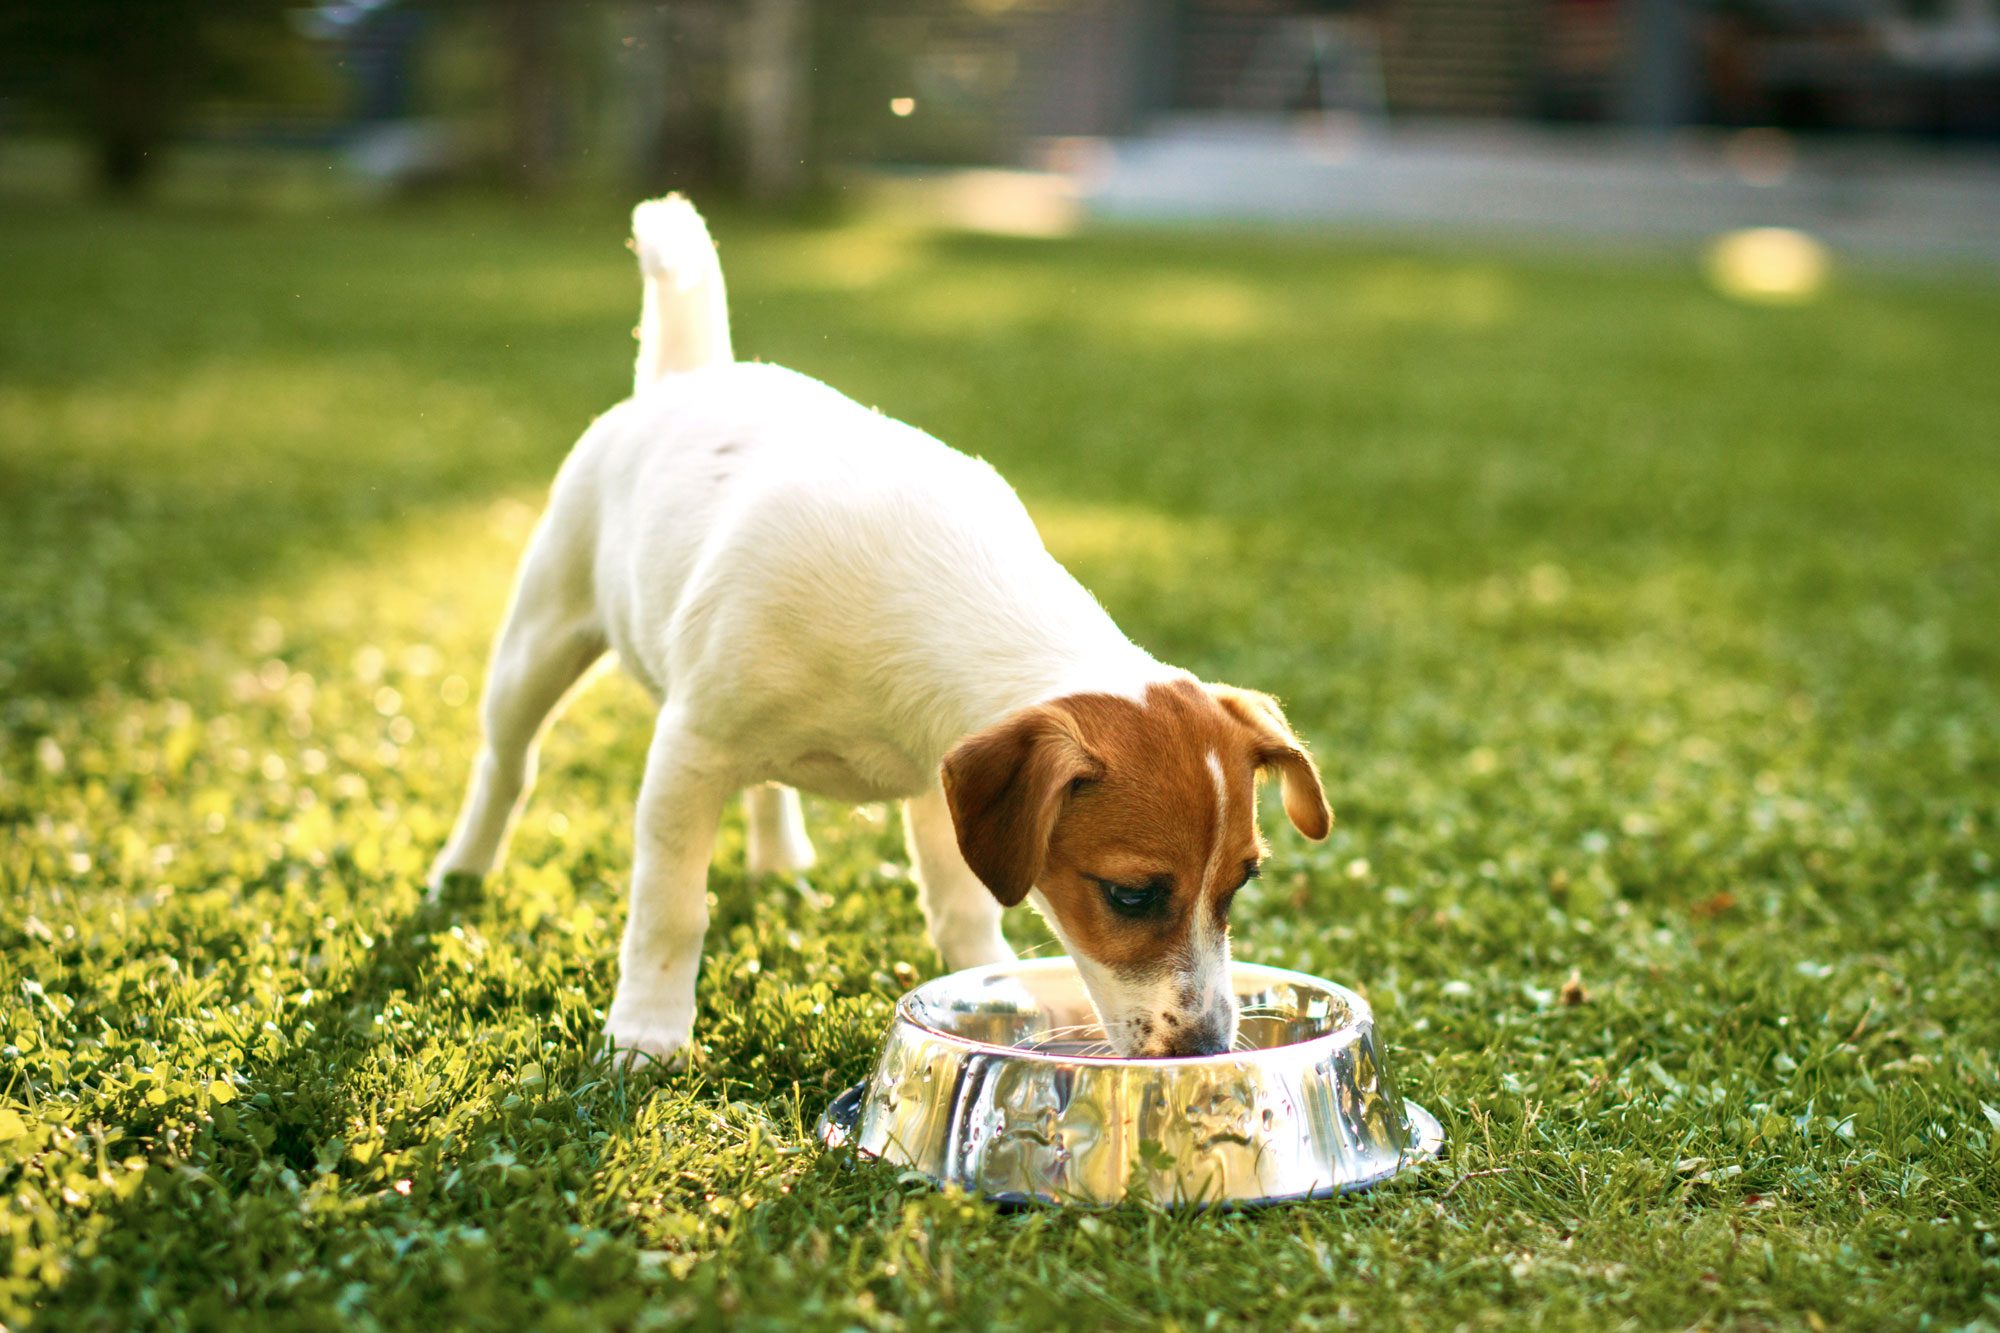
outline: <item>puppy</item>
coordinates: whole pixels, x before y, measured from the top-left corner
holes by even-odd
[[[610,650],[660,704],[638,802],[629,916],[606,1033],[618,1048],[664,1059],[689,1041],[706,916],[705,880],[718,820],[731,794],[745,791],[751,872],[798,873],[813,862],[797,791],[853,802],[902,800],[909,851],[933,942],[952,969],[1014,959],[1000,928],[1003,908],[1031,900],[1077,963],[1111,1044],[1121,1055],[1207,1055],[1232,1048],[1238,1020],[1229,980],[1228,907],[1264,857],[1255,816],[1256,776],[1275,769],[1289,820],[1309,838],[1324,838],[1332,821],[1316,766],[1269,696],[1200,681],[1139,649],[1048,552],[1017,496],[992,468],[795,372],[733,359],[721,266],[700,215],[679,196],[640,204],[633,219],[644,290],[634,394],[589,427],[557,476],[494,649],[483,702],[484,737],[464,807],[431,880],[492,870],[532,781],[538,736],[561,699]]]

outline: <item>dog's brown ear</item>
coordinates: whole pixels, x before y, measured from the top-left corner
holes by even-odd
[[[1057,820],[1075,782],[1097,777],[1102,770],[1085,748],[1071,715],[1058,703],[1033,706],[963,740],[947,754],[942,763],[942,779],[960,850],[969,866],[1004,906],[1021,903],[1043,871]]]
[[[1256,760],[1260,767],[1275,768],[1280,775],[1282,799],[1288,818],[1303,835],[1317,841],[1329,834],[1333,818],[1316,765],[1292,730],[1276,700],[1267,694],[1225,685],[1209,685],[1209,690],[1220,705],[1253,732]]]

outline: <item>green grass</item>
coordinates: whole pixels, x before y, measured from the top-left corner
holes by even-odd
[[[580,426],[622,392],[637,294],[616,211],[521,216],[472,208],[310,219],[106,215],[39,205],[0,220],[0,1324],[514,1327],[1388,1324],[1989,1326],[2000,1322],[2000,438],[2000,289],[1988,280],[1846,274],[1820,303],[1786,311],[1728,305],[1684,261],[1410,251],[1277,239],[1119,234],[1053,244],[722,222],[742,352],[792,364],[992,460],[1020,487],[1053,545],[1141,643],[1197,672],[1278,692],[1322,759],[1340,824],[1318,847],[1274,825],[1275,863],[1235,912],[1238,954],[1353,982],[1375,1003],[1407,1092],[1442,1116],[1450,1157],[1371,1195],[1250,1215],[1008,1213],[818,1151],[807,1130],[832,1093],[861,1077],[909,969],[934,974],[891,811],[812,808],[830,910],[746,885],[734,815],[721,841],[693,1067],[626,1080],[593,1060],[611,984],[647,712],[635,687],[604,682],[557,729],[511,865],[482,895],[426,909],[417,882],[460,797],[485,649],[542,487]]]

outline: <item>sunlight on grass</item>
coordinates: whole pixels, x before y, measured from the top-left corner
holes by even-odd
[[[876,223],[817,231],[789,237],[782,247],[758,246],[752,259],[758,287],[781,290],[840,292],[862,291],[888,283],[929,262],[928,243],[935,233],[927,230]],[[726,266],[742,263],[725,233],[719,245]]]
[[[406,405],[384,432],[354,443],[365,454],[416,449],[439,435],[477,429],[501,449],[520,445],[520,426],[492,419],[489,396],[481,387],[418,375],[385,353],[363,354],[339,358],[266,355],[255,357],[220,356],[189,366],[169,379],[142,376],[96,385],[84,394],[17,385],[0,385],[0,430],[16,439],[75,441],[63,454],[69,463],[87,460],[123,471],[220,448],[242,457],[258,473],[268,472],[281,460],[286,468],[349,468],[354,455],[329,454],[324,441],[352,411],[358,391]],[[254,424],[244,421],[245,403],[256,403]]]
[[[1223,527],[1218,520],[1170,515],[1136,506],[1082,505],[1047,500],[1032,506],[1036,524],[1052,554],[1074,569],[1111,573],[1116,569],[1170,586],[1181,576],[1213,560],[1222,547]]]
[[[485,888],[424,905],[418,880],[455,812],[473,748],[486,651],[549,478],[582,425],[624,391],[635,291],[618,221],[465,211],[220,225],[167,214],[0,219],[0,595],[0,1319],[11,1325],[550,1326],[1077,1327],[1080,1321],[1442,1324],[1964,1324],[1987,1315],[1995,1274],[2000,898],[1992,848],[2000,716],[1991,286],[1846,276],[1805,317],[1721,301],[1681,264],[1418,256],[1303,241],[1129,234],[1054,243],[732,222],[720,228],[746,353],[789,362],[991,460],[1020,488],[1049,543],[1142,645],[1202,675],[1276,692],[1322,763],[1339,823],[1312,845],[1265,809],[1274,855],[1231,914],[1238,954],[1352,982],[1377,1004],[1411,1095],[1447,1118],[1453,1158],[1367,1197],[1249,1216],[1008,1214],[815,1150],[811,1120],[868,1067],[897,993],[936,971],[892,809],[809,803],[824,908],[745,876],[738,813],[720,831],[690,1067],[625,1077],[594,1058],[614,970],[651,701],[614,673],[553,727],[510,865]],[[1047,933],[1016,912],[1009,935],[1043,949]]]
[[[1365,323],[1427,325],[1460,329],[1489,329],[1513,318],[1520,306],[1509,278],[1496,268],[1406,264],[1384,265],[1355,284],[1351,292],[1351,316]]]
[[[990,274],[970,273],[901,284],[882,296],[893,304],[897,323],[913,332],[936,336],[991,336],[1050,319],[1060,307],[1058,294],[1035,282],[999,282]]]
[[[1280,320],[1280,306],[1269,293],[1245,282],[1192,275],[1167,277],[1150,286],[1131,308],[1101,322],[1106,333],[1125,331],[1198,340],[1230,340],[1269,333]]]
[[[1055,322],[1099,336],[1181,343],[1240,341],[1272,332],[1288,311],[1275,294],[1248,284],[1208,275],[1163,274],[1132,293],[1132,299],[1115,303],[1078,303],[1074,291],[1046,280],[992,273],[970,273],[961,275],[940,274],[898,286],[884,296],[897,319],[911,330],[935,336],[987,336]]]
[[[504,340],[518,330],[541,324],[567,326],[631,318],[636,269],[631,273],[608,272],[603,262],[579,262],[571,264],[509,265],[441,274],[423,295],[447,303],[462,314],[475,314],[483,327]]]

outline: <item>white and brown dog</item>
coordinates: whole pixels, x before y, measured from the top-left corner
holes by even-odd
[[[1017,496],[992,468],[806,377],[775,366],[733,361],[721,269],[703,221],[681,197],[640,204],[633,222],[645,289],[634,394],[589,427],[556,478],[494,650],[483,705],[485,736],[462,813],[432,879],[491,870],[532,781],[538,735],[564,695],[610,649],[661,703],[639,797],[630,908],[607,1033],[618,1047],[663,1058],[689,1041],[707,912],[705,881],[717,824],[730,794],[744,788],[752,872],[799,872],[812,863],[797,790],[849,801],[903,800],[907,841],[932,939],[954,969],[1014,958],[1000,928],[1002,909],[1031,898],[1078,964],[1113,1047],[1126,1056],[1213,1053],[1231,1048],[1238,1022],[1228,977],[1228,908],[1264,854],[1255,817],[1255,778],[1275,768],[1290,821],[1309,838],[1325,837],[1331,817],[1315,765],[1267,695],[1201,682],[1139,649],[1046,550]]]

